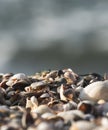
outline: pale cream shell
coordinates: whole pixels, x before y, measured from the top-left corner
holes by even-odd
[[[82,100],[90,100],[96,102],[101,99],[106,100],[104,101],[108,101],[108,80],[104,81],[98,81],[91,84],[85,87],[80,93],[79,98]]]

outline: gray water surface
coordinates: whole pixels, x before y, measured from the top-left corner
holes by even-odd
[[[94,72],[104,73],[108,71],[107,67],[108,65],[107,59],[108,53],[108,1],[106,0],[55,0],[0,0],[0,72],[6,73],[10,71],[15,73],[18,72],[33,73],[36,71],[40,71],[44,69],[55,69],[68,68],[66,67],[72,68],[79,73]]]

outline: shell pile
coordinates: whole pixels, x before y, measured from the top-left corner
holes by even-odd
[[[57,70],[50,70],[39,72],[29,76],[23,73],[19,73],[15,74],[12,73],[0,74],[0,130],[57,130],[108,130],[108,75],[101,76],[100,74],[94,73],[87,74],[81,75],[75,73],[72,69],[68,68],[69,69]]]

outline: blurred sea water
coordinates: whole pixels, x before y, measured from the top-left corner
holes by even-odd
[[[106,0],[100,1],[102,0],[90,0],[92,1],[84,0],[80,1],[76,0],[41,0],[37,1],[33,0],[29,1],[29,0],[24,1],[20,0],[0,0],[0,72],[6,73],[7,72],[12,72],[16,73],[19,72],[23,72],[29,74],[48,69],[56,69],[71,68],[78,73],[84,73],[95,72],[102,73],[108,72],[108,28],[108,1]]]

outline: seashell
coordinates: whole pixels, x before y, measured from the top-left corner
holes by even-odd
[[[54,82],[54,79],[50,77],[50,78],[47,79],[47,81],[51,83]]]
[[[72,71],[74,70],[68,69],[64,70],[63,69],[64,75],[64,76],[67,80],[68,83],[75,83],[78,77],[78,75],[77,74]]]
[[[65,90],[64,93],[65,97],[69,100],[73,100],[75,96],[75,94],[72,88],[69,88]]]
[[[106,101],[102,99],[101,99],[96,103],[100,104],[104,104]]]
[[[55,104],[58,104],[59,102],[59,100],[53,100],[53,98],[51,98],[51,100],[48,104],[49,108],[50,107]]]
[[[55,113],[57,114],[58,113],[62,111],[63,111],[63,104],[62,103],[58,103],[54,102],[56,103],[48,104],[50,107],[54,112]]]
[[[75,91],[75,93],[78,101],[79,100],[80,102],[79,95],[80,93],[84,88],[80,86],[79,86],[74,89]]]
[[[5,94],[6,94],[4,89],[0,87],[0,104],[5,104],[5,96],[4,98]]]
[[[98,81],[91,84],[85,87],[81,92],[79,96],[80,99],[83,100],[90,100],[96,102],[101,99],[106,100],[107,102],[108,98],[108,80],[104,81]]]
[[[38,114],[42,115],[44,113],[48,112],[52,113],[51,109],[46,105],[41,105],[39,106],[32,111],[32,112],[36,112]]]
[[[97,79],[97,81],[99,81],[103,80],[103,78],[100,74],[96,73],[90,73],[92,74],[88,74],[93,78],[91,79]]]
[[[36,126],[34,125],[30,126],[26,129],[29,130],[36,130]]]
[[[40,98],[49,98],[51,96],[47,93],[45,93],[41,95]]]
[[[32,96],[30,100],[31,100],[31,102],[35,108],[36,107],[38,106],[38,101],[36,97],[34,96]]]
[[[64,101],[73,100],[75,96],[75,93],[73,89],[71,88],[67,88],[67,90],[63,84],[60,86],[60,99]]]
[[[36,73],[41,76],[38,77],[42,76],[43,77],[45,77],[49,72],[50,74],[50,69],[49,71],[45,70],[40,73]]]
[[[23,80],[27,79],[27,76],[23,73],[18,73],[14,75],[9,79],[14,80]]]
[[[6,93],[5,89],[0,87],[0,94],[4,96]]]
[[[16,91],[11,87],[9,87],[5,90],[6,94],[7,94],[12,91]]]
[[[84,79],[84,83],[85,85],[83,86],[87,86],[90,82],[91,83],[98,81],[102,81],[103,79],[104,78],[100,75],[96,73],[89,73],[91,74],[80,75],[85,77],[82,78]]]
[[[66,84],[67,82],[65,78],[63,77],[58,78],[60,77],[56,77],[55,81],[59,87],[61,84]]]
[[[55,116],[55,114],[47,112],[45,114],[44,112],[41,116],[42,118],[47,119]]]
[[[38,81],[40,82],[35,82],[31,84],[31,88],[35,90],[36,89],[41,89],[41,88],[46,86],[48,83],[45,81]]]
[[[29,109],[23,113],[22,120],[21,119],[22,125],[25,129],[26,128],[30,125],[32,125],[34,122],[34,120],[31,114],[30,113]]]
[[[59,130],[58,129],[60,130],[64,128],[64,121],[60,120],[54,123],[55,129]]]
[[[33,106],[33,105],[30,99],[27,98],[26,101],[26,108],[32,108]]]
[[[32,96],[29,100],[27,97],[26,102],[26,108],[30,108],[32,112],[34,110],[38,107],[38,101],[36,97],[34,96]]]
[[[10,115],[10,111],[8,107],[4,105],[0,106],[0,127],[2,122],[3,124],[3,118],[8,117]]]
[[[7,80],[2,80],[0,84],[0,88],[1,86],[2,88],[7,89],[8,87],[8,85],[6,85]]]
[[[11,92],[10,90],[7,94],[7,98],[11,98],[11,95],[12,97],[15,93],[15,91],[13,89]]]
[[[97,108],[94,110],[96,110],[95,114],[96,112],[100,115],[106,115],[108,111],[108,102],[102,104],[100,104],[94,108]]]
[[[91,121],[93,122],[95,118],[93,115],[94,114],[85,114],[84,119],[84,120]]]
[[[8,124],[8,130],[11,129],[9,130],[14,130],[12,129],[17,130],[19,129],[20,130],[21,128],[21,119],[17,117],[18,118],[13,118]]]
[[[20,74],[17,74],[11,77],[6,83],[6,85],[12,87],[16,90],[19,89],[20,90],[24,90],[25,87],[31,84],[30,83],[30,82],[26,75],[22,73],[18,73]]]
[[[64,94],[64,86],[63,83],[60,87],[60,99],[64,101],[67,101],[67,99],[65,95]]]
[[[5,105],[1,105],[3,106],[0,106],[0,112],[6,113],[4,112],[9,112],[9,108]]]
[[[27,81],[23,80],[21,80],[17,82],[12,85],[12,88],[14,88],[14,90],[24,90],[25,87],[29,85],[30,85]]]
[[[3,75],[3,79],[8,79],[14,75],[13,73],[7,73]]]
[[[28,86],[24,88],[26,92],[31,92],[32,88],[31,90],[31,86]]]
[[[83,87],[79,86],[76,88],[75,87],[75,92],[78,93],[80,93],[83,89]]]
[[[63,105],[63,107],[64,111],[73,110],[77,108],[77,104],[75,102],[71,101]]]
[[[13,111],[9,114],[11,115],[9,116],[11,120],[14,119],[12,120],[16,119],[17,121],[17,118],[22,118],[22,113],[19,111],[15,112],[17,111]]]
[[[62,117],[56,116],[54,116],[46,120],[48,121],[48,122],[53,124],[56,130],[57,128],[57,130],[60,129],[58,130],[62,129],[63,129],[64,125],[64,119]]]
[[[70,128],[69,130],[91,130],[96,127],[94,123],[86,121],[76,121],[78,122],[74,122]]]
[[[16,130],[20,129],[20,126],[18,129],[18,126],[14,127],[16,126],[10,126],[9,124],[7,125],[2,125],[0,128],[0,130]]]
[[[12,87],[12,86],[14,83],[14,81],[12,80],[10,80],[6,82],[6,85]]]
[[[54,70],[52,71],[46,75],[46,79],[53,78],[53,79],[57,77],[57,72],[58,71]]]
[[[53,124],[46,122],[42,122],[37,126],[37,130],[55,130],[55,129],[53,125]]]
[[[94,130],[108,130],[108,127],[100,126],[95,127],[97,128],[91,129]]]
[[[19,103],[19,100],[21,100],[21,98],[19,94],[17,93],[15,93],[15,94],[11,96],[9,100],[11,103],[11,105],[15,105]]]
[[[94,103],[90,101],[86,100],[85,100],[83,101],[82,101],[78,104],[77,109],[80,110],[85,113],[85,114],[90,113],[93,111],[93,107]]]
[[[60,93],[60,90],[61,86],[57,87],[57,93]]]
[[[69,110],[71,111],[59,112],[57,115],[61,117],[65,120],[65,123],[72,122],[73,121],[80,120],[84,118],[84,114],[79,110]]]
[[[101,119],[101,125],[108,128],[108,118],[104,117]]]
[[[11,101],[9,100],[5,100],[5,104],[9,106],[11,105]]]
[[[108,73],[105,73],[104,76],[104,80],[108,80]]]
[[[88,85],[89,81],[88,83],[87,80],[83,78],[83,79],[80,80],[77,84],[77,86],[83,87],[83,88]]]

